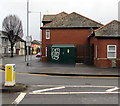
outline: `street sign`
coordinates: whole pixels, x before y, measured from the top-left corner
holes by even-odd
[[[31,46],[32,38],[32,36],[26,36],[26,46]]]

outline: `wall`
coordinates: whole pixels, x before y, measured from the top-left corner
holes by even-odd
[[[46,58],[45,55],[46,55],[45,53],[45,49],[47,45],[60,44],[68,44],[79,45],[83,45],[88,44],[88,37],[90,34],[90,29],[50,29],[50,40],[46,40],[45,29],[42,29],[42,55],[45,59]]]
[[[94,62],[95,66],[100,67],[112,67],[112,60],[115,60],[116,62],[116,66],[119,67],[120,67],[120,39],[113,39],[115,38],[109,39],[96,39],[95,37],[90,40],[90,44],[94,44],[94,49],[95,47],[94,51],[95,55],[94,58]],[[117,46],[117,50],[116,55],[117,53],[117,58],[115,59],[108,59],[107,56],[107,45],[116,45]]]

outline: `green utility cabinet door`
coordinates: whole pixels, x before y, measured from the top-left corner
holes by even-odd
[[[75,56],[76,52],[75,54],[76,49],[74,45],[53,45],[51,48],[51,62],[58,63],[75,63]]]

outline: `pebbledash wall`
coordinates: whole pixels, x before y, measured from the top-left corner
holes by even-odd
[[[112,64],[115,64],[112,62],[115,62],[116,66],[116,67],[120,67],[120,39],[116,38],[94,38],[96,37],[92,38],[90,41],[90,44],[94,44],[94,55],[95,53],[94,58],[94,65],[98,67],[112,67]],[[109,58],[108,55],[108,45],[116,45],[116,58]]]

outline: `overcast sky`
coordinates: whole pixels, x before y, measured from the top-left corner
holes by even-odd
[[[29,13],[29,30],[30,30],[29,34],[32,35],[33,40],[40,40],[40,28],[39,30],[40,22],[40,14],[38,13],[33,13],[35,12],[41,12],[42,16],[45,14],[57,14],[64,11],[65,12],[69,13],[76,12],[82,15],[92,19],[96,21],[103,23],[101,24],[106,24],[111,21],[114,20],[118,20],[118,4],[119,0],[29,0],[29,11],[33,12],[31,13]],[[26,15],[27,11],[27,0],[2,0],[0,3],[0,30],[2,30],[2,22],[4,18],[10,14],[15,14],[22,20],[24,32],[24,40],[26,36],[27,23],[27,19]]]

